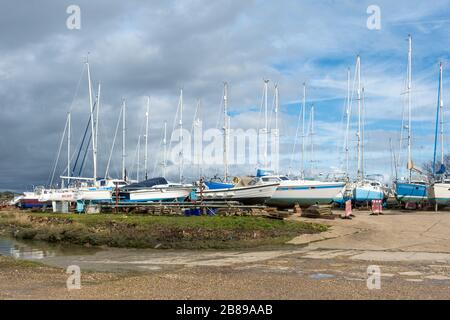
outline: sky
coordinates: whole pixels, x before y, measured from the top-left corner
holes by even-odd
[[[307,83],[307,112],[311,104],[315,105],[314,175],[343,170],[343,114],[347,92],[347,68],[354,72],[356,55],[361,55],[361,75],[365,93],[365,173],[384,174],[386,180],[393,174],[391,144],[394,154],[404,160],[399,138],[405,102],[404,88],[406,74],[408,33],[413,37],[412,104],[413,160],[418,165],[432,159],[438,82],[438,63],[444,63],[444,111],[446,106],[450,29],[450,1],[433,1],[433,6],[424,1],[273,1],[251,0],[242,1],[154,0],[146,2],[105,0],[91,1],[72,0],[0,1],[0,190],[28,190],[48,183],[54,166],[68,111],[72,114],[72,159],[76,154],[89,114],[89,109],[85,61],[88,54],[94,88],[101,81],[101,105],[99,123],[98,164],[100,175],[105,171],[123,98],[127,101],[127,172],[134,178],[139,167],[142,178],[143,160],[136,160],[138,138],[143,132],[147,96],[151,96],[148,171],[154,175],[161,175],[161,139],[165,120],[171,132],[181,88],[183,90],[185,127],[191,127],[197,100],[202,99],[199,114],[206,129],[215,127],[220,113],[224,80],[229,84],[229,107],[231,128],[260,128],[259,114],[264,79],[269,79],[269,103],[272,107],[274,83],[278,84],[280,95],[280,172],[301,170],[299,145],[291,156],[302,98],[302,84]],[[350,139],[350,174],[356,172],[356,105],[352,104]],[[121,168],[120,130],[112,156],[110,174],[119,177]],[[369,29],[367,9],[371,4],[380,7],[381,29]],[[68,29],[66,22],[70,15],[66,10],[72,4],[80,7],[80,29]],[[55,176],[64,174],[67,148],[63,143]],[[231,174],[252,174],[256,165],[230,166]],[[185,180],[195,179],[199,168],[185,165]],[[92,176],[92,160],[88,155],[82,175]],[[177,180],[178,168],[172,164],[167,170],[168,179]],[[204,165],[203,174],[222,173],[221,168]],[[449,151],[450,145],[445,138],[444,148]],[[444,119],[450,118],[446,109]]]

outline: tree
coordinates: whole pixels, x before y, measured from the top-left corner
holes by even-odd
[[[430,160],[422,164],[423,173],[427,176],[428,180],[431,181],[435,180],[435,178],[433,172],[433,161]],[[444,164],[445,168],[450,168],[450,154],[446,154],[445,156],[444,154]],[[436,170],[438,170],[440,166],[440,164],[438,161],[436,164]],[[446,173],[443,174],[446,175]]]

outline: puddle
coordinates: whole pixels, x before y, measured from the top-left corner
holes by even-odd
[[[318,273],[310,275],[310,278],[318,280],[323,279],[328,279],[335,278],[336,276],[331,274],[321,273]]]
[[[60,256],[79,255],[90,255],[102,249],[95,248],[89,248],[81,246],[71,245],[53,245],[45,242],[37,241],[19,241],[8,237],[0,236],[0,255],[12,257],[17,259],[32,260],[40,260],[42,259]]]

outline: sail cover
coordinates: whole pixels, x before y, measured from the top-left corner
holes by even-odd
[[[444,164],[441,164],[440,167],[436,173],[437,174],[444,174],[446,172],[446,168]]]
[[[121,190],[133,190],[145,188],[150,188],[156,185],[163,185],[168,184],[167,180],[163,177],[155,177],[157,178],[153,178],[136,183],[135,183],[122,187]]]
[[[231,184],[223,183],[219,182],[207,181],[203,183],[208,187],[208,189],[212,190],[223,189],[228,189],[233,187],[235,185]]]

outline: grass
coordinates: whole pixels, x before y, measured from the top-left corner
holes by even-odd
[[[0,231],[7,232],[19,239],[25,239],[40,240],[57,243],[71,243],[85,245],[119,247],[152,248],[156,247],[161,248],[203,249],[212,248],[240,248],[282,244],[296,236],[307,233],[317,233],[327,230],[327,226],[321,224],[291,221],[275,220],[260,217],[220,216],[202,216],[198,217],[133,215],[115,214],[91,214],[87,215],[16,212],[1,212],[0,217]]]
[[[26,260],[16,259],[15,259],[11,257],[1,256],[0,254],[0,269],[11,268],[21,267],[26,268],[37,268],[44,267],[49,268],[49,267],[39,262]]]

